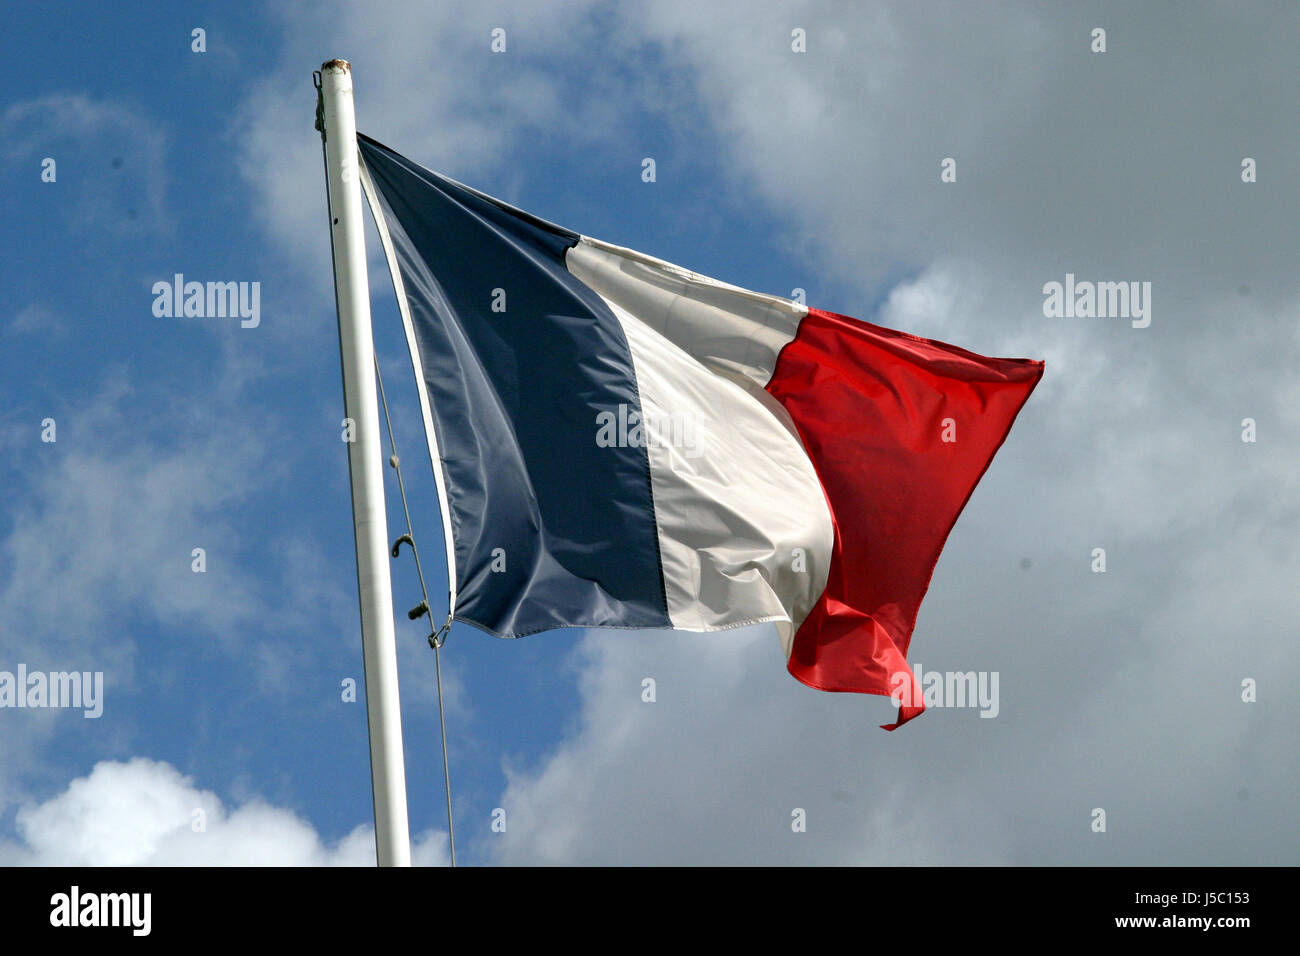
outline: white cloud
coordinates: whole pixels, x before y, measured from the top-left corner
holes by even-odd
[[[301,641],[303,608],[313,608],[318,634],[331,641],[355,640],[355,615],[343,590],[327,583],[339,577],[309,535],[295,535],[270,573],[258,570],[266,527],[250,530],[238,519],[250,498],[286,464],[264,454],[277,425],[258,409],[256,426],[241,427],[236,395],[219,389],[156,406],[147,400],[148,383],[130,384],[122,374],[109,371],[104,384],[79,401],[64,395],[47,410],[57,421],[57,442],[40,441],[40,406],[26,423],[3,427],[4,447],[21,481],[11,486],[5,533],[0,539],[0,669],[103,671],[106,717],[93,722],[108,753],[131,753],[131,735],[149,731],[134,707],[113,703],[131,701],[140,684],[170,687],[177,672],[159,669],[154,647],[185,642],[240,670],[254,692],[279,699],[289,675],[307,672],[320,648]],[[52,710],[9,715],[0,748],[0,806],[6,806],[63,774],[60,749],[49,744],[61,733],[85,734],[89,729]],[[206,551],[206,572],[194,573],[192,551],[199,546]],[[152,663],[143,678],[138,669],[141,659]]]
[[[255,799],[229,807],[212,791],[202,790],[168,763],[137,757],[127,762],[98,762],[89,775],[73,780],[65,791],[40,804],[30,804],[19,809],[15,823],[20,842],[0,844],[0,863],[7,865],[70,866],[369,866],[374,864],[374,834],[368,825],[359,826],[338,842],[325,842],[310,824],[292,811]],[[446,865],[446,834],[431,829],[414,840],[413,861],[416,866]]]
[[[791,222],[795,240],[816,250],[819,267],[869,290],[903,269],[957,256],[1043,281],[1067,270],[1135,270],[1143,279],[1167,278],[1163,307],[1172,309],[1167,282],[1178,279],[1188,291],[1225,281],[1276,303],[1296,287],[1288,266],[1295,239],[1288,207],[1269,186],[1250,192],[1238,179],[1241,156],[1288,157],[1300,149],[1300,129],[1280,120],[1296,108],[1295,85],[1280,80],[1289,68],[1270,38],[1300,30],[1300,10],[1270,10],[1271,27],[1210,2],[1184,10],[1186,28],[1174,41],[1159,7],[1111,6],[1105,15],[1114,48],[1107,55],[1088,52],[1090,26],[1067,9],[1009,3],[786,4],[768,7],[662,0],[639,7],[628,32],[667,51],[671,68],[703,106],[708,129],[683,128],[679,148],[722,152],[728,169]],[[796,25],[807,30],[808,53],[790,52],[790,29]],[[940,161],[957,160],[958,182],[940,183]],[[696,111],[668,110],[682,125],[698,123]],[[1187,70],[1191,63],[1214,63],[1216,70]],[[648,71],[645,86],[660,82]]]
[[[67,324],[61,315],[48,305],[42,302],[33,302],[19,311],[9,324],[8,329],[11,333],[28,334],[42,334],[48,336],[60,336],[66,334],[68,330]]]
[[[900,771],[909,738],[889,738],[875,726],[894,716],[886,698],[821,694],[797,684],[785,673],[775,632],[765,627],[707,635],[592,632],[583,640],[582,718],[580,730],[534,769],[510,769],[510,783],[501,801],[508,825],[497,846],[499,861],[511,864],[902,864],[1006,861],[1007,855],[995,839],[981,845],[978,822],[985,808],[974,802],[967,806],[917,784],[913,775]],[[795,834],[791,826],[794,809],[805,810],[808,832]],[[641,680],[655,678],[657,701],[643,702]],[[1002,829],[1003,821],[993,820],[983,829],[985,839]]]
[[[302,15],[286,14],[284,67],[255,85],[238,112],[240,168],[255,194],[254,212],[287,259],[318,274],[329,271],[320,134],[311,127],[314,96],[309,75],[330,55],[348,59],[354,69],[358,128],[427,165],[486,189],[488,176],[500,174],[532,136],[565,136],[577,142],[614,133],[622,113],[615,97],[580,97],[573,93],[608,84],[598,76],[571,76],[554,68],[554,51],[568,49],[580,55],[602,43],[587,15],[592,1],[522,6],[469,0],[447,3],[400,2],[364,7],[335,0]],[[490,51],[490,31],[499,25],[507,30],[507,53],[495,54]],[[507,200],[509,190],[497,190]]]
[[[503,862],[1184,863],[1295,862],[1296,701],[1282,692],[1298,675],[1290,623],[1300,617],[1293,581],[1300,517],[1292,451],[1299,437],[1294,223],[1275,181],[1244,187],[1235,172],[1246,149],[1276,169],[1298,150],[1291,62],[1272,38],[1294,32],[1298,12],[1273,10],[1270,27],[1213,4],[1195,5],[1173,37],[1159,9],[1109,8],[1113,51],[1102,58],[1087,53],[1087,31],[1069,11],[1013,5],[707,5],[682,1],[630,6],[597,29],[560,5],[532,5],[523,21],[492,7],[397,5],[287,21],[289,68],[261,85],[247,101],[245,167],[273,236],[292,257],[307,235],[315,269],[327,271],[319,182],[300,176],[319,165],[319,141],[305,122],[305,74],[325,48],[356,64],[362,128],[419,159],[483,187],[531,136],[556,124],[614,138],[624,132],[609,111],[651,109],[677,125],[677,166],[717,169],[724,188],[778,215],[784,240],[806,257],[810,303],[874,318],[818,294],[835,280],[860,302],[885,301],[878,321],[985,352],[1048,358],[1047,376],[948,542],[911,653],[928,667],[1001,671],[1003,712],[993,721],[968,712],[932,712],[890,737],[875,729],[889,714],[884,701],[808,691],[785,675],[771,632],[676,636],[594,633],[584,639],[579,729],[534,765],[509,768],[508,829],[495,846]],[[1154,324],[1143,332],[1106,320],[1045,320],[1041,285],[1065,275],[1154,282]],[[485,52],[488,26],[510,26],[513,43],[551,61],[495,60]],[[1273,692],[1252,706],[1239,701],[1239,681],[1253,675]],[[1261,421],[1261,443],[1243,446],[1236,431],[1243,416]],[[1109,807],[1112,833],[1091,834],[1089,810]],[[1100,544],[1110,551],[1107,575],[1090,574],[1088,556]],[[808,54],[789,52],[791,27],[808,29]],[[641,677],[659,680],[659,702],[640,702]],[[809,811],[808,834],[789,832],[793,807]],[[957,158],[958,183],[939,183],[939,162]],[[599,68],[615,49],[621,71]]]
[[[56,412],[57,442],[42,444],[38,428],[28,428],[22,447],[28,484],[21,509],[11,510],[12,528],[0,546],[7,568],[0,581],[0,650],[36,665],[74,666],[73,655],[96,655],[97,662],[125,669],[109,678],[129,679],[132,646],[128,635],[110,623],[142,608],[169,626],[184,622],[236,643],[240,626],[261,607],[258,583],[228,558],[242,543],[223,511],[255,489],[259,477],[260,443],[211,426],[221,413],[200,400],[169,408],[178,438],[174,443],[150,437],[151,423],[140,420],[126,380],[110,376],[108,384],[75,412]],[[192,548],[206,547],[208,570],[204,575],[191,572]]]
[[[597,633],[586,637],[581,728],[536,766],[514,771],[502,802],[512,823],[497,849],[502,862],[1199,863],[1294,862],[1299,851],[1288,805],[1299,771],[1285,728],[1300,720],[1294,699],[1242,703],[1239,681],[1259,673],[1279,689],[1298,678],[1289,621],[1300,616],[1294,581],[1300,513],[1292,449],[1300,435],[1295,399],[1296,240],[1285,202],[1236,181],[1237,151],[1294,155],[1294,85],[1283,109],[1224,98],[1217,75],[1166,78],[1178,63],[1215,61],[1240,81],[1286,69],[1261,33],[1206,5],[1174,44],[1151,11],[1115,10],[1107,20],[1133,53],[1089,60],[1077,19],[1057,10],[965,5],[783,8],[741,13],[737,6],[660,3],[644,7],[644,39],[662,43],[681,82],[701,96],[708,127],[681,145],[724,149],[721,161],[790,223],[791,242],[815,251],[816,278],[838,278],[867,301],[888,291],[876,321],[988,353],[1048,358],[1047,375],[964,514],[939,565],[909,657],[932,669],[999,669],[1003,711],[995,721],[938,710],[885,738],[881,702],[808,691],[793,684],[765,641]],[[1154,322],[1145,332],[1113,320],[1045,320],[1041,285],[1065,274],[1155,283]],[[1237,431],[1247,414],[1271,422],[1268,444],[1243,445]],[[1110,835],[1090,834],[1088,812],[1099,805],[1112,809]],[[809,809],[809,833],[791,839],[789,811]],[[1108,574],[1092,575],[1088,558],[1096,545],[1109,549]],[[789,53],[790,27],[808,28],[809,54]],[[640,677],[659,678],[659,703],[640,703]],[[939,160],[958,157],[958,184],[939,183]],[[887,290],[899,272],[916,277]]]

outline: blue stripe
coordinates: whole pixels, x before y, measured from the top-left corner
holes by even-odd
[[[567,626],[669,627],[646,449],[597,446],[597,414],[624,406],[641,412],[633,365],[623,328],[601,298],[567,271],[563,255],[578,236],[462,186],[415,164],[365,136],[358,142],[378,193],[401,271],[444,465],[460,591],[455,618],[506,638]],[[491,310],[496,289],[504,290],[506,311]]]

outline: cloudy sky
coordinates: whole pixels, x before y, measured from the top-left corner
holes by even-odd
[[[366,863],[374,858],[364,702],[343,701],[342,683],[362,677],[329,245],[311,71],[333,56],[353,62],[359,128],[421,163],[568,227],[764,293],[806,289],[808,303],[988,354],[1046,359],[1047,373],[947,542],[908,655],[926,670],[998,674],[999,709],[937,708],[890,735],[887,699],[816,692],[789,678],[771,628],[708,635],[563,631],[503,642],[457,624],[443,653],[459,861],[484,864],[1243,864],[1300,862],[1297,796],[1300,359],[1298,7],[1272,3],[587,3],[439,3],[212,4],[16,5],[6,13],[7,84],[0,119],[6,261],[0,281],[0,670],[102,671],[103,716],[72,710],[0,708],[0,863]],[[447,846],[431,650],[402,611],[420,600],[410,559],[393,564],[415,861],[445,863]],[[419,462],[420,420],[395,304],[370,233],[376,336],[404,458]],[[192,280],[260,282],[260,320],[156,317],[152,285],[179,273]],[[1150,320],[1044,315],[1044,284],[1081,280],[1150,282]],[[426,556],[442,554],[432,476],[406,469],[417,535]],[[443,593],[438,561],[426,559],[435,606]],[[656,159],[657,182],[641,181],[643,158]],[[641,701],[643,678],[656,679],[657,701]]]

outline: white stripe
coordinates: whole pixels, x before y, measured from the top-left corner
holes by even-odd
[[[824,591],[833,545],[833,526],[824,494],[812,464],[778,403],[763,391],[782,344],[794,335],[799,317],[796,304],[736,289],[640,256],[625,256],[584,240],[566,254],[570,270],[599,293],[622,324],[630,348],[643,413],[668,611],[675,629],[713,630],[766,621],[775,621],[788,657],[792,636]]]
[[[712,279],[635,251],[583,237],[566,255],[568,270],[608,301],[613,301],[717,373],[762,390],[773,375],[780,350],[794,338],[807,307],[788,299],[756,293]]]
[[[450,514],[440,453],[418,347],[400,270],[387,225],[367,167],[358,149],[357,155],[362,187],[373,216],[387,261],[407,339],[408,349],[411,357],[432,469],[434,474],[442,519],[446,556],[449,595],[448,620],[455,616],[458,588]]]

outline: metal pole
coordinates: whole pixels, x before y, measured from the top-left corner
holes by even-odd
[[[326,167],[346,417],[351,420],[353,440],[348,445],[362,635],[377,855],[379,866],[410,866],[410,849],[394,628],[390,580],[385,501],[368,282],[365,253],[351,69],[347,61],[334,59],[321,65],[321,79]]]

